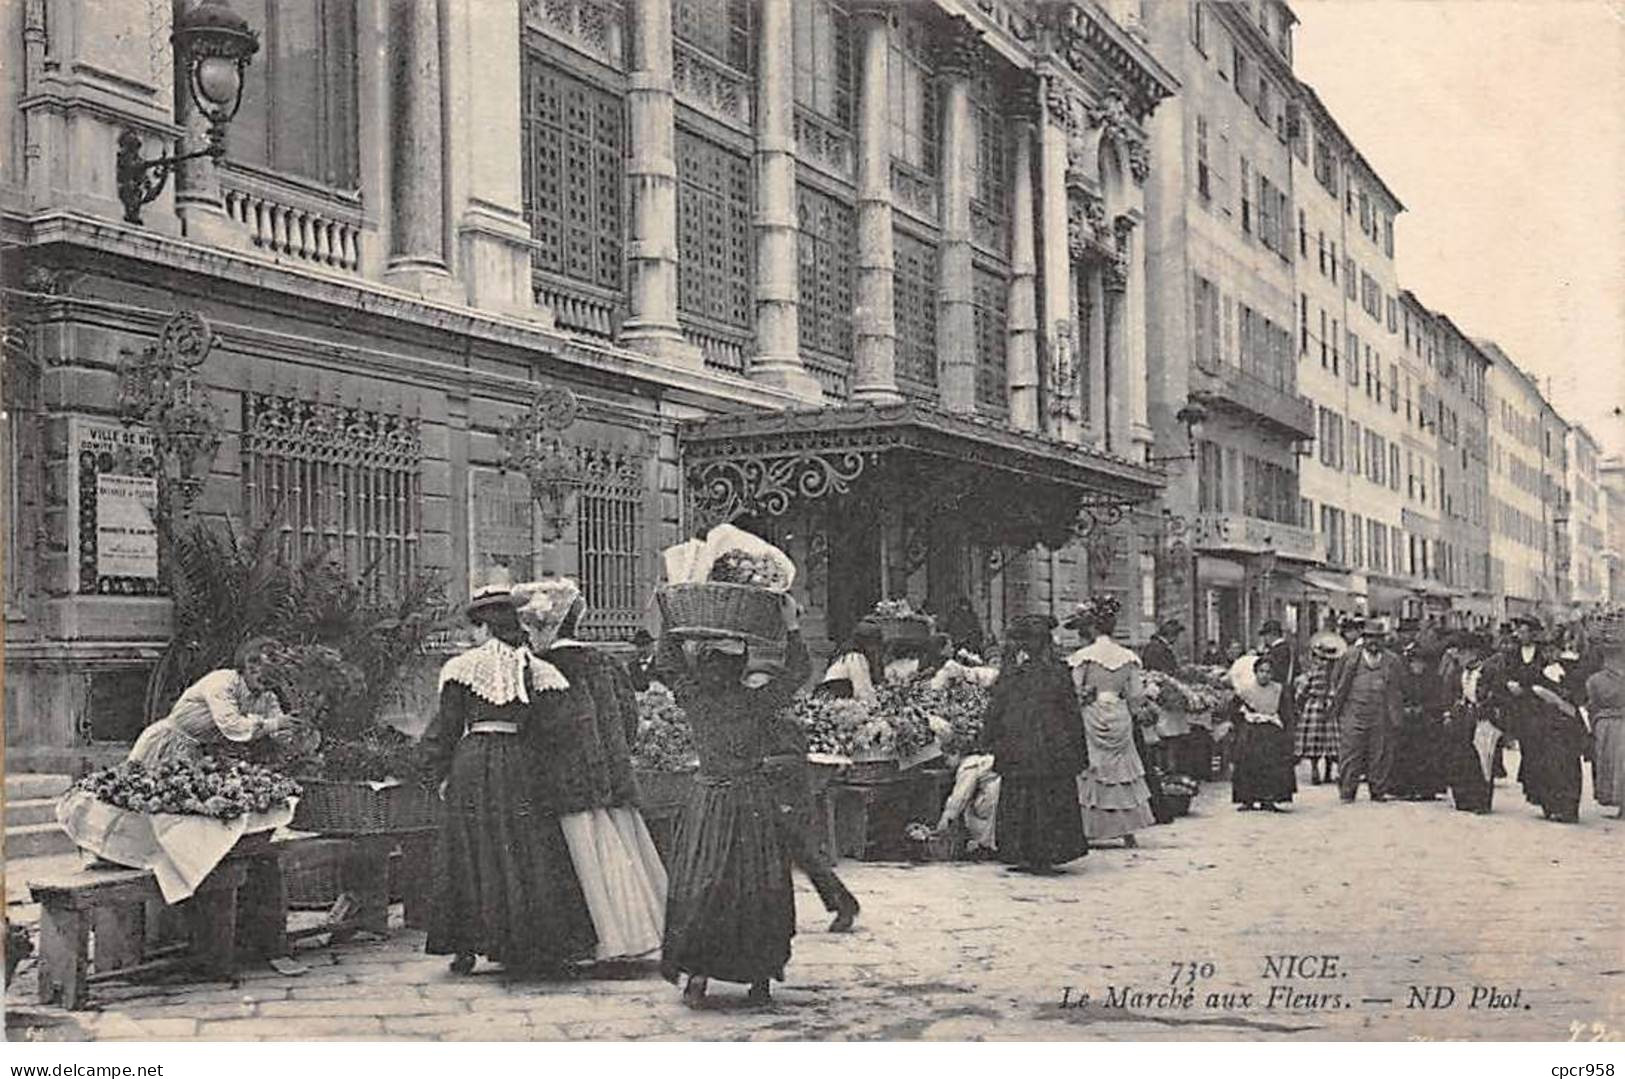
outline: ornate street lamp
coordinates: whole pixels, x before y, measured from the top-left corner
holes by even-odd
[[[1197,446],[1207,414],[1205,407],[1198,402],[1192,401],[1181,407],[1174,417],[1186,428],[1188,453],[1160,456],[1151,455],[1148,448],[1146,463],[1153,466],[1159,466],[1169,463],[1195,460],[1197,456]]]
[[[221,439],[221,424],[215,407],[197,374],[217,340],[205,319],[193,312],[181,312],[170,317],[161,329],[157,343],[136,356],[126,357],[120,368],[120,409],[126,424],[142,423],[152,431],[155,452],[163,468],[164,480],[179,492],[181,514],[188,514],[204,486]]]
[[[544,385],[537,388],[526,412],[509,423],[498,435],[502,470],[523,473],[529,482],[532,497],[541,512],[546,542],[557,542],[571,518],[574,507],[574,497],[584,480],[579,458],[565,447],[562,434],[574,424],[580,405],[574,393],[562,386]]]
[[[141,207],[153,201],[163,191],[169,174],[177,164],[206,156],[218,160],[224,157],[226,125],[234,118],[241,104],[244,70],[259,47],[258,34],[221,0],[203,0],[180,15],[170,38],[192,101],[209,123],[208,146],[194,152],[143,160],[140,134],[128,128],[121,132],[116,162],[117,189],[128,223],[141,225]]]

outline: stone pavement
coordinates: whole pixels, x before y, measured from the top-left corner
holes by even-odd
[[[267,968],[245,971],[239,984],[111,988],[100,1011],[69,1014],[33,1006],[29,966],[10,995],[8,1037],[49,1039],[1070,1039],[1566,1039],[1625,1035],[1625,823],[1600,817],[1588,795],[1579,827],[1543,822],[1510,781],[1501,780],[1492,817],[1455,813],[1446,803],[1339,806],[1333,788],[1306,786],[1290,814],[1236,813],[1223,783],[1204,787],[1191,817],[1143,833],[1139,851],[1101,846],[1059,878],[1027,878],[990,864],[842,864],[841,873],[865,905],[856,934],[832,937],[812,892],[801,885],[795,955],[770,1010],[748,1011],[741,987],[713,985],[713,1008],[695,1014],[649,968],[561,983],[516,982],[484,966],[468,979],[449,976],[443,959],[422,956],[420,932],[301,952],[311,971],[289,978]],[[1303,956],[1291,978],[1271,977],[1266,957]],[[1434,1008],[1411,1007],[1413,985]]]

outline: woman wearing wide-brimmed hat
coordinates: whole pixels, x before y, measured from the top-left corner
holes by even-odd
[[[529,652],[509,588],[491,587],[476,592],[466,612],[481,642],[445,663],[440,674],[439,708],[420,743],[429,777],[442,781],[443,812],[435,847],[431,916],[425,951],[453,955],[452,971],[467,974],[480,954],[511,969],[553,971],[592,957],[597,940],[558,819],[535,784],[537,729],[554,725],[573,704],[565,676]]]
[[[667,895],[667,875],[640,812],[631,756],[639,720],[636,696],[627,672],[617,659],[578,639],[579,625],[588,608],[574,579],[555,577],[514,586],[519,617],[532,649],[562,672],[583,704],[583,721],[559,725],[539,751],[544,759],[539,775],[548,790],[597,934],[597,961],[633,959],[655,955],[661,944]]]
[[[1299,679],[1299,685],[1287,689],[1296,694],[1297,714],[1294,749],[1297,759],[1310,761],[1312,783],[1332,782],[1338,747],[1338,730],[1329,710],[1332,667],[1347,651],[1346,643],[1335,633],[1329,631],[1315,635],[1310,644],[1311,662]]]
[[[1078,799],[1077,776],[1086,769],[1087,760],[1076,694],[1067,667],[1055,655],[1052,633],[1053,621],[1047,614],[1020,617],[1009,627],[1003,665],[991,689],[982,735],[994,755],[994,766],[1001,778],[998,813],[997,852],[1000,860],[1018,871],[1054,874],[1059,866],[1083,856],[1088,850]]]
[[[1067,658],[1081,705],[1089,764],[1077,779],[1085,833],[1090,841],[1121,837],[1126,848],[1138,845],[1133,832],[1155,824],[1145,766],[1135,744],[1135,714],[1147,707],[1138,656],[1111,638],[1122,606],[1115,597],[1102,595],[1081,605],[1066,625],[1093,641]]]

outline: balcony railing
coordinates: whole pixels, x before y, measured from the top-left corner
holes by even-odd
[[[1200,550],[1257,553],[1272,551],[1279,555],[1307,561],[1324,562],[1324,545],[1315,532],[1306,528],[1234,513],[1207,512],[1197,515],[1193,531],[1193,546]]]
[[[1192,387],[1193,395],[1205,399],[1208,404],[1234,409],[1260,419],[1290,439],[1313,439],[1316,434],[1315,417],[1313,405],[1236,367],[1206,359],[1196,365],[1202,377],[1196,379]]]
[[[238,167],[223,169],[220,183],[227,217],[241,225],[253,246],[272,254],[313,265],[354,272],[360,267],[363,220],[359,196],[329,191]]]
[[[613,340],[619,320],[621,294],[561,278],[539,271],[533,271],[533,292],[537,303],[553,311],[556,325],[560,328],[603,340]]]
[[[707,369],[737,374],[746,372],[746,360],[751,342],[750,332],[685,315],[681,319],[683,333],[689,343],[700,349]]]

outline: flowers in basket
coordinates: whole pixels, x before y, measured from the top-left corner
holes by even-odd
[[[859,747],[860,731],[872,718],[867,707],[857,700],[802,696],[796,699],[791,706],[791,715],[806,733],[809,753],[849,756]]]
[[[82,777],[75,785],[100,801],[131,812],[207,816],[223,821],[253,813],[268,813],[300,793],[300,786],[290,779],[254,763],[241,760],[222,760],[208,756],[195,760],[176,760],[150,768],[137,761],[126,761]]]
[[[881,601],[876,604],[873,611],[874,616],[881,619],[898,620],[912,620],[924,618],[913,610],[908,600],[902,599]]]
[[[925,748],[938,739],[938,731],[932,727],[931,716],[923,705],[922,691],[912,686],[889,686],[877,687],[876,700],[873,710],[876,718],[889,727],[889,744],[887,748],[901,756],[907,756]]]
[[[944,753],[953,756],[962,756],[974,752],[980,744],[983,722],[989,697],[988,689],[976,682],[953,682],[940,688],[929,688],[918,691],[919,705],[929,716],[945,724],[946,730],[939,735]]]
[[[777,591],[784,591],[789,585],[788,575],[778,559],[766,554],[752,554],[736,548],[719,554],[712,564],[708,579],[713,582],[738,584]]]
[[[1164,796],[1183,797],[1192,797],[1199,791],[1199,785],[1196,780],[1182,775],[1174,774],[1165,774],[1161,777],[1160,788]]]
[[[671,773],[694,771],[698,766],[698,755],[691,727],[684,712],[668,688],[657,683],[637,694],[639,717],[638,729],[632,753],[632,765],[638,770]]]

